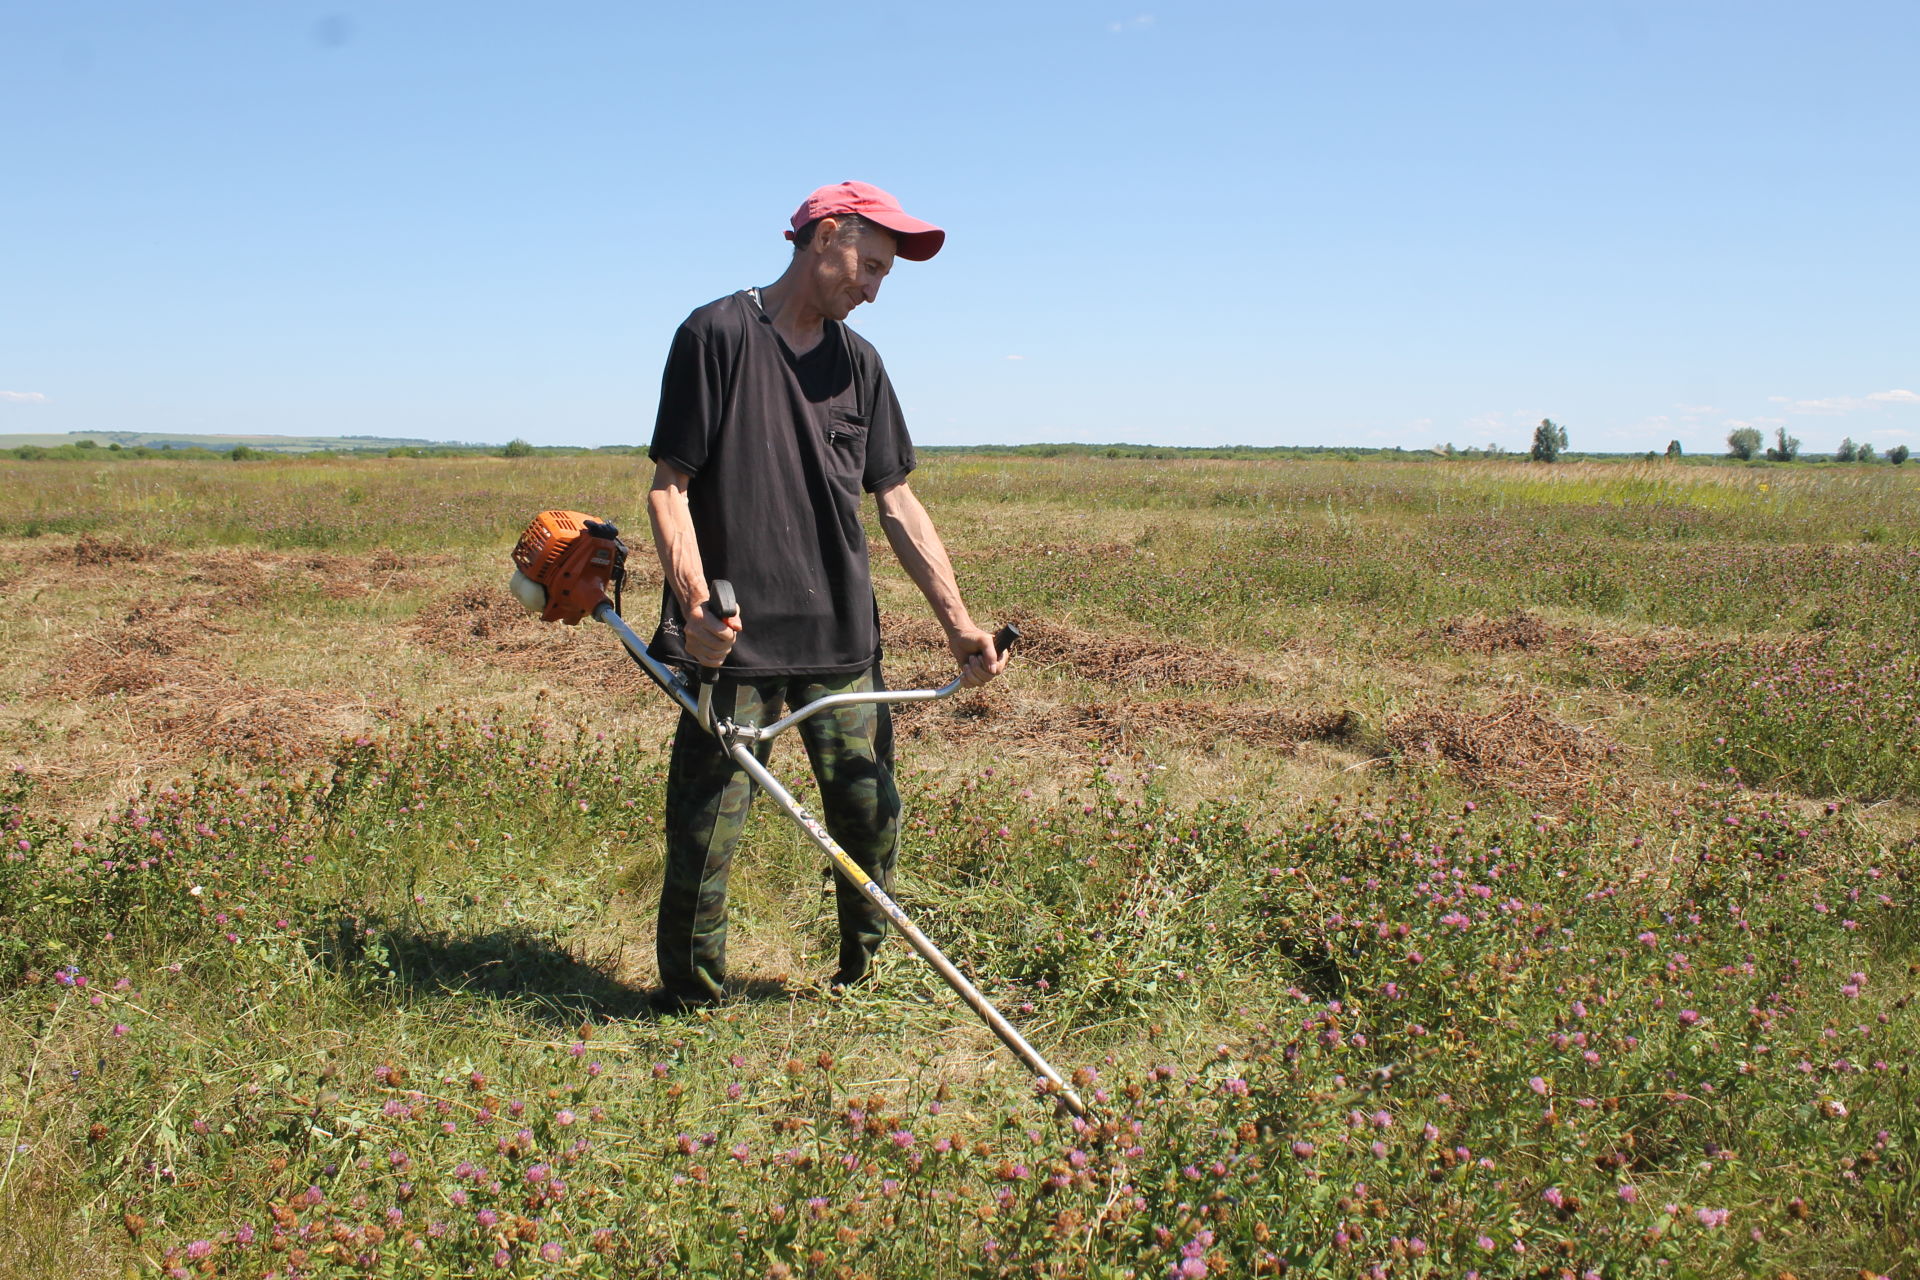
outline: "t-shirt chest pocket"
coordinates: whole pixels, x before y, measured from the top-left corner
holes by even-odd
[[[829,411],[826,424],[826,464],[837,480],[851,483],[857,492],[864,474],[868,433],[868,421],[854,406],[833,405]]]

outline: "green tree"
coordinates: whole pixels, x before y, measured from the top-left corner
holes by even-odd
[[[1850,437],[1844,437],[1834,454],[1834,460],[1838,462],[1852,462],[1856,460],[1858,455],[1858,448]]]
[[[531,456],[534,452],[534,447],[528,442],[520,438],[515,438],[504,447],[501,456],[508,458],[517,458]]]
[[[1876,453],[1873,445],[1869,442],[1862,442],[1855,448],[1855,461],[1866,463],[1877,461]]]
[[[1802,442],[1796,437],[1789,436],[1783,427],[1777,429],[1777,445],[1768,449],[1765,456],[1772,461],[1791,462],[1797,458]]]
[[[1751,460],[1760,449],[1764,438],[1758,429],[1751,427],[1740,427],[1729,433],[1727,440],[1730,456],[1740,460]]]
[[[1529,455],[1534,462],[1556,462],[1560,453],[1568,445],[1566,427],[1544,418],[1535,430]]]
[[[1670,441],[1665,450],[1665,457],[1669,459],[1680,459],[1683,455],[1682,447],[1679,440],[1675,439]]]
[[[1901,444],[1895,446],[1887,452],[1887,457],[1890,462],[1897,466],[1904,464],[1910,453],[1908,446]]]

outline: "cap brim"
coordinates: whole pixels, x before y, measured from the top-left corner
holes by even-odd
[[[879,214],[863,211],[860,216],[892,232],[896,239],[896,256],[914,261],[925,261],[935,256],[943,246],[946,234],[943,229],[901,213],[890,212]]]

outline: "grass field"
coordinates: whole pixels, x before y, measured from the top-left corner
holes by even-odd
[[[697,1017],[647,1013],[668,708],[600,627],[543,628],[506,597],[506,549],[535,510],[567,505],[643,527],[639,458],[0,462],[1,1019],[0,1276],[799,1276],[1906,1277],[1920,1275],[1920,1087],[1915,1081],[1920,869],[1920,473],[1911,468],[938,456],[916,474],[982,622],[1018,621],[1030,638],[1007,677],[977,694],[899,716],[907,826],[898,896],[915,918],[1097,1105],[1092,1122],[1067,1121],[915,956],[890,948],[876,988],[822,997],[836,939],[819,856],[763,805],[733,877],[733,1000]],[[890,680],[901,687],[945,680],[944,647],[900,571],[877,553]],[[629,615],[650,615],[659,578],[648,566],[628,594]],[[783,742],[775,770],[803,782],[799,749]]]

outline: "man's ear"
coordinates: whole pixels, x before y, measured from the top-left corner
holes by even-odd
[[[807,248],[816,252],[823,251],[826,246],[833,242],[844,225],[837,217],[829,215],[819,220]]]

